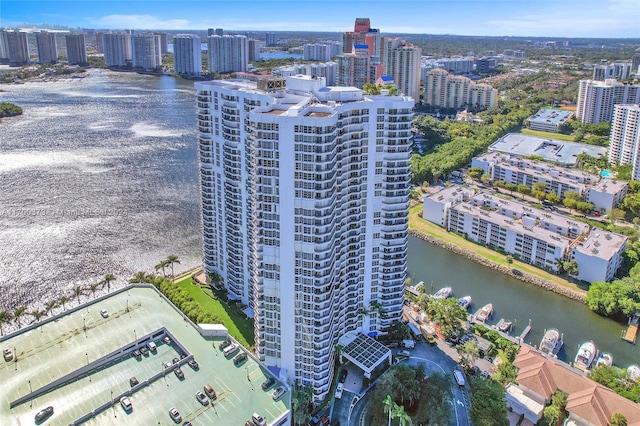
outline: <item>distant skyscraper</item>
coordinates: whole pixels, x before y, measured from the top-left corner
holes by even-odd
[[[202,60],[201,41],[199,36],[188,34],[180,34],[173,37],[174,63],[174,69],[177,74],[196,75],[202,75]]]
[[[615,105],[614,110],[610,133],[610,142],[608,158],[610,164],[632,164],[632,180],[640,180],[640,107],[637,103],[633,105]]]
[[[130,35],[125,33],[106,33],[102,36],[103,41],[104,55],[106,66],[125,67],[131,60],[131,44]]]
[[[38,59],[40,64],[44,64],[55,63],[58,61],[58,54],[55,33],[44,31],[39,32],[35,33],[38,52]]]
[[[604,81],[586,80],[580,80],[576,116],[583,123],[597,123],[607,121],[611,121],[615,105],[622,104],[640,103],[640,86],[624,84],[612,79],[608,79]]]
[[[399,96],[367,96],[355,88],[327,89],[324,79],[310,76],[295,76],[286,78],[286,86],[278,79],[260,80],[256,83],[226,80],[196,83],[199,116],[205,116],[198,122],[205,272],[219,274],[230,296],[251,307],[255,315],[255,344],[257,356],[269,366],[273,367],[286,382],[312,386],[316,403],[325,398],[331,389],[337,340],[347,332],[379,333],[401,317],[407,260],[408,185],[410,174],[412,99]]]
[[[160,36],[160,53],[161,55],[169,53],[168,52],[168,37],[167,33],[161,32],[156,32],[153,34]]]
[[[353,32],[347,32],[343,33],[343,53],[348,54],[352,52],[355,45],[368,45],[370,56],[381,56],[381,37],[380,30],[371,28],[369,18],[356,18]]]
[[[132,37],[132,68],[142,68],[143,70],[152,71],[162,66],[161,47],[161,36],[156,34],[137,34]]]
[[[29,63],[29,52],[28,48],[27,35],[25,32],[13,31],[8,31],[5,33],[8,47],[9,64],[13,66],[21,66]]]
[[[261,49],[262,43],[260,40],[254,39],[248,39],[248,61],[250,62],[257,61],[261,59]]]
[[[354,52],[350,54],[344,54],[337,57],[338,67],[338,86],[352,86],[362,89],[364,84],[374,82],[379,76],[372,72],[372,60],[369,54],[367,45],[354,45],[353,50]]]
[[[267,32],[265,36],[266,43],[266,46],[276,46],[277,44],[277,36],[275,33]]]
[[[327,43],[322,42],[318,43],[307,44],[303,45],[303,60],[310,60],[326,62],[330,61],[333,56],[335,43]]]
[[[640,48],[638,48],[632,57],[632,68],[631,72],[640,75]]]
[[[85,42],[85,38],[84,34],[69,34],[65,36],[67,55],[67,60],[69,64],[84,65],[88,64],[87,57],[86,46]]]
[[[208,38],[208,60],[209,72],[216,73],[243,72],[247,70],[248,60],[248,42],[246,37],[237,35],[229,35],[219,36],[215,35]]]
[[[215,30],[214,28],[211,28],[207,29],[207,37],[215,35]]]
[[[9,49],[8,44],[7,35],[6,31],[2,30],[0,30],[0,64],[8,64],[9,62]]]
[[[394,79],[395,84],[402,93],[413,98],[417,104],[420,100],[420,75],[421,49],[417,47],[407,43],[403,40],[398,38],[388,38],[386,36],[383,40],[383,74],[390,76]]]
[[[215,31],[215,35],[222,36],[224,35],[224,30],[221,28],[216,28]]]

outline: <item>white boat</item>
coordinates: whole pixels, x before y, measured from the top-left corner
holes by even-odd
[[[575,358],[574,363],[574,367],[579,369],[585,371],[589,370],[595,359],[597,351],[595,345],[592,341],[589,341],[584,343],[579,347],[578,352]]]
[[[555,356],[561,348],[563,343],[561,335],[557,329],[550,329],[546,331],[540,344],[540,351],[547,354]]]
[[[433,297],[436,299],[444,299],[450,296],[452,292],[452,288],[450,287],[444,287],[436,292]]]
[[[510,331],[513,324],[513,322],[509,320],[503,318],[498,322],[497,327],[497,329],[502,332],[506,332]]]
[[[490,317],[493,312],[493,307],[491,303],[484,305],[480,310],[476,312],[475,316],[478,321],[484,322]]]
[[[612,354],[604,352],[602,352],[598,358],[596,363],[596,367],[601,366],[612,366],[613,362],[613,358]]]
[[[632,380],[637,381],[640,379],[640,368],[638,365],[634,364],[627,368],[627,373],[628,377]]]
[[[469,308],[472,302],[472,300],[471,296],[467,296],[460,298],[458,302],[459,305],[464,308],[467,309]]]

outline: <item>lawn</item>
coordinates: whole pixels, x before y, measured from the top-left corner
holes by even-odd
[[[190,275],[176,282],[177,286],[189,293],[203,310],[211,313],[221,319],[222,323],[228,330],[229,334],[244,346],[252,350],[254,346],[254,333],[253,320],[249,318],[244,318],[237,314],[230,306],[216,298],[210,289],[204,289],[193,283]]]
[[[537,131],[525,128],[522,128],[520,132],[523,134],[538,137],[566,141],[570,142],[574,142],[575,140],[574,136],[558,133],[539,131]]]
[[[423,204],[419,203],[409,208],[409,228],[423,233],[439,239],[443,241],[466,249],[472,251],[476,254],[501,265],[516,269],[539,277],[562,286],[581,293],[586,294],[585,290],[573,283],[553,274],[529,264],[514,259],[510,265],[506,260],[506,256],[488,248],[480,245],[468,240],[457,234],[449,232],[443,228],[426,220],[421,217]]]

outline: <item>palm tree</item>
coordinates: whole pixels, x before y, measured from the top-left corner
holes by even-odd
[[[40,321],[41,318],[47,315],[45,311],[43,310],[37,310],[37,309],[29,313],[29,315],[33,316],[36,322],[39,321]]]
[[[219,288],[220,284],[223,282],[222,278],[218,272],[214,271],[213,271],[208,274],[208,276],[209,280],[212,285],[217,288]]]
[[[147,276],[145,272],[143,271],[138,271],[129,281],[129,283],[143,283],[147,282]]]
[[[73,289],[73,293],[76,298],[77,298],[78,304],[80,304],[80,296],[84,294],[84,290],[82,286],[77,286]]]
[[[394,411],[390,414],[392,418],[397,418],[399,421],[399,425],[402,426],[409,426],[413,425],[411,418],[402,405],[396,405],[393,410]]]
[[[171,267],[171,272],[172,278],[175,278],[174,271],[174,265],[175,263],[180,264],[180,262],[177,256],[173,255],[169,255],[167,259],[166,258],[167,265],[170,265]]]
[[[17,324],[17,327],[20,328],[21,326],[20,319],[26,312],[26,307],[24,306],[20,306],[16,308],[15,309],[13,313],[13,317]]]
[[[106,274],[103,281],[105,285],[106,284],[108,293],[110,290],[110,282],[116,280],[116,277],[112,274]]]
[[[12,320],[12,316],[11,312],[7,311],[0,311],[0,336],[4,335],[3,334],[3,327],[2,329],[3,324],[7,324]]]
[[[165,268],[169,265],[168,264],[166,260],[162,260],[161,262],[154,266],[156,271],[162,270],[163,277],[166,278]]]
[[[392,412],[393,412],[395,407],[397,406],[393,400],[390,395],[387,395],[383,401],[384,405],[384,412],[389,414],[388,415],[388,425],[390,426],[391,424]]]
[[[54,309],[57,307],[58,307],[58,302],[57,300],[53,300],[48,302],[45,304],[45,313],[48,314]]]
[[[70,300],[70,298],[64,295],[60,297],[59,300],[60,305],[63,307],[63,311],[66,310],[65,304]]]
[[[100,283],[94,283],[89,286],[89,290],[90,290],[94,298],[95,298],[95,294],[98,288],[99,286],[100,288]]]

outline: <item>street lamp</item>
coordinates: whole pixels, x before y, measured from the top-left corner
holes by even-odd
[[[134,335],[136,342],[137,340],[137,334],[135,328],[134,330]]]

